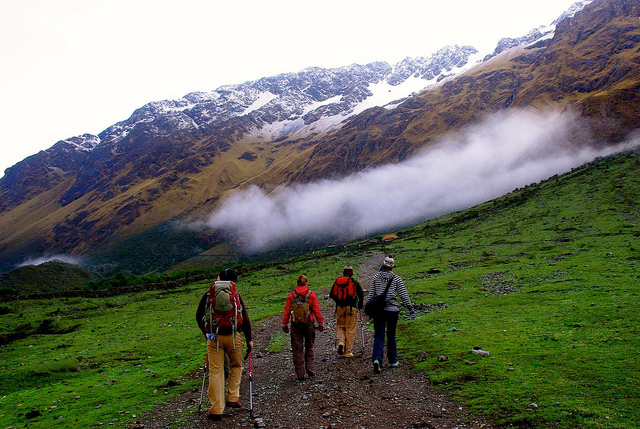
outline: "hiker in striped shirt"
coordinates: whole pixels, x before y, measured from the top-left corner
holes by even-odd
[[[387,339],[387,359],[391,368],[398,367],[398,361],[396,339],[396,329],[399,317],[399,298],[403,306],[409,309],[411,320],[415,319],[415,313],[407,290],[402,278],[392,271],[395,266],[395,262],[393,258],[389,256],[384,259],[379,272],[374,275],[371,282],[369,296],[373,297],[384,294],[385,289],[389,286],[386,298],[386,304],[382,315],[378,317],[374,318],[374,340],[372,358],[374,373],[380,373],[384,356],[385,330]]]

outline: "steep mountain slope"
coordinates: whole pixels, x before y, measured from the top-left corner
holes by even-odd
[[[127,247],[129,255],[154,250],[154,264],[145,269],[160,269],[200,253],[223,240],[213,231],[174,230],[168,223],[182,219],[198,219],[213,210],[223,196],[250,183],[269,191],[284,185],[342,176],[371,167],[404,159],[449,132],[479,120],[487,113],[522,107],[576,109],[591,121],[583,136],[594,135],[604,143],[620,140],[638,127],[638,104],[640,27],[637,1],[597,0],[571,18],[559,22],[554,35],[539,32],[540,41],[531,45],[497,49],[492,57],[470,69],[476,50],[470,47],[448,47],[427,58],[407,59],[393,66],[381,62],[329,70],[316,68],[188,95],[179,100],[148,103],[125,121],[115,124],[97,136],[87,135],[65,140],[7,170],[0,182],[0,270],[5,270],[29,256],[60,253],[83,255]],[[171,252],[166,249],[167,243],[175,241],[176,234],[188,237],[186,248]],[[406,98],[432,83],[425,92]],[[159,260],[170,252],[171,262]]]

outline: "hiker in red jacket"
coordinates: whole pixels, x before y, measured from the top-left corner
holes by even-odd
[[[320,311],[318,299],[316,293],[310,290],[307,284],[307,277],[301,274],[297,280],[297,286],[288,296],[286,301],[282,323],[282,330],[286,333],[291,333],[291,341],[294,365],[297,379],[300,381],[304,380],[305,372],[310,377],[314,377],[315,373],[314,358],[315,323],[316,319],[318,323],[318,331],[324,332],[324,319]],[[289,328],[289,322],[291,322],[291,328]]]

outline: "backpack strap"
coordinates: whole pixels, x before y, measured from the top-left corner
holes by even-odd
[[[383,296],[385,296],[385,300],[389,289],[392,282],[395,277],[395,276],[392,272],[392,277],[390,278],[384,291],[382,295]]]
[[[292,292],[293,297],[294,299],[297,297],[303,297],[307,299],[308,299],[312,291],[309,289],[305,295],[300,295],[296,292],[295,288]]]
[[[354,299],[351,304],[350,307],[351,309],[355,308],[357,309],[358,302],[357,289],[354,281],[353,280],[352,276],[348,276],[347,286],[348,288],[350,283],[353,285]]]
[[[312,324],[313,316],[313,310],[309,301],[309,299],[310,296],[312,292],[310,288],[304,296],[304,297],[307,302],[309,302],[309,319],[308,323],[311,324]]]

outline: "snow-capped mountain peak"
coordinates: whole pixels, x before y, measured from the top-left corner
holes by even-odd
[[[373,107],[393,108],[409,96],[446,79],[454,76],[515,46],[527,45],[553,37],[556,24],[565,18],[573,16],[592,1],[580,0],[573,5],[549,26],[537,27],[523,37],[501,39],[493,53],[480,59],[482,55],[472,46],[447,46],[426,57],[405,58],[392,66],[386,62],[375,62],[364,65],[355,64],[333,69],[310,67],[296,73],[287,73],[238,84],[225,85],[211,91],[190,93],[179,99],[150,102],[135,111],[127,120],[116,123],[102,132],[99,136],[85,135],[64,140],[79,150],[87,151],[102,145],[115,146],[126,140],[132,131],[143,126],[147,133],[166,135],[177,132],[191,132],[243,116],[250,122],[249,134],[265,138],[301,137],[335,128],[346,119]]]

